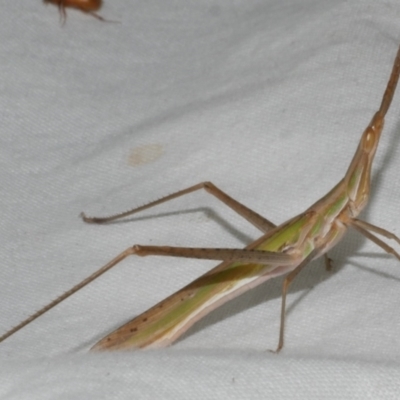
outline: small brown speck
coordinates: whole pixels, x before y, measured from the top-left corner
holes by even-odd
[[[164,153],[164,149],[162,145],[158,144],[148,144],[131,149],[128,159],[128,164],[131,166],[136,166],[152,162],[159,158]]]

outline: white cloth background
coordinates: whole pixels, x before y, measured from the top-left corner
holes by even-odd
[[[98,216],[120,212],[207,179],[277,224],[302,211],[323,195],[344,175],[362,133],[380,102],[400,39],[400,7],[397,1],[278,0],[192,1],[184,0],[106,1],[100,15],[121,23],[102,23],[78,11],[69,10],[67,24],[61,28],[56,7],[37,2],[1,1],[0,48],[1,123],[0,138],[1,298],[0,327],[1,334],[84,278],[131,244],[243,247],[260,233],[206,193],[193,194],[131,218],[130,222],[99,226],[85,224],[77,217],[81,211]],[[290,290],[285,348],[279,356],[265,351],[277,346],[281,279],[272,280],[223,306],[198,323],[182,340],[165,350],[89,354],[88,349],[101,337],[217,264],[209,261],[132,257],[0,345],[0,399],[8,399],[308,399],[398,399],[400,366],[399,262],[352,231],[330,254],[334,261],[334,273],[325,272],[322,261],[315,262],[299,276]],[[396,95],[375,161],[372,198],[363,218],[399,234],[400,96]]]

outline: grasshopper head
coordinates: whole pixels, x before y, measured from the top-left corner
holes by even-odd
[[[345,180],[347,187],[347,192],[349,199],[353,206],[354,214],[358,215],[358,214],[364,207],[368,200],[370,185],[371,168],[384,124],[384,118],[381,112],[377,112],[372,119],[369,125],[364,132],[361,138],[359,145],[347,172],[346,175]]]

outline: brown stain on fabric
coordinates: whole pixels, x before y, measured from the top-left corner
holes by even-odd
[[[164,152],[163,146],[159,144],[149,144],[134,148],[130,151],[128,159],[128,164],[131,166],[137,166],[149,163],[154,161],[161,157]]]

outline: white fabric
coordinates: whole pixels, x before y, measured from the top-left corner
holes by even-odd
[[[100,15],[121,23],[103,23],[78,11],[69,10],[66,25],[61,27],[56,7],[37,1],[1,1],[0,48],[1,122],[0,173],[1,257],[0,280],[0,332],[4,332],[74,285],[132,244],[242,247],[260,235],[258,231],[210,196],[200,192],[163,205],[120,223],[101,226],[83,224],[78,215],[82,211],[98,216],[120,212],[207,179],[237,199],[278,224],[298,214],[327,192],[344,174],[362,133],[380,102],[400,39],[400,10],[397,1],[278,0],[192,1],[106,1]],[[276,346],[278,337],[281,279],[272,280],[223,306],[198,323],[182,340],[166,350],[106,353],[90,353],[87,349],[103,336],[212,267],[214,262],[153,257],[129,259],[0,345],[0,399],[345,399],[395,399],[400,390],[400,315],[398,311],[400,276],[398,261],[352,231],[330,254],[334,261],[334,273],[326,273],[322,260],[314,263],[298,276],[289,293],[285,349],[278,355],[265,351]],[[375,162],[372,199],[362,218],[399,234],[399,122],[400,94],[395,95]]]

